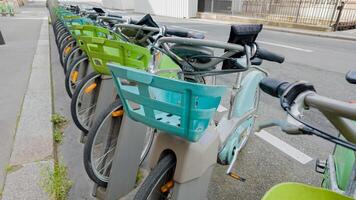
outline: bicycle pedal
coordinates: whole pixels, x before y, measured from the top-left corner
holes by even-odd
[[[240,176],[236,173],[232,172],[231,171],[228,175],[236,180],[238,180],[242,182],[245,182],[246,180],[246,179]]]
[[[322,160],[318,159],[316,160],[315,171],[321,174],[324,174],[325,172],[326,167],[327,163],[327,162],[326,160]]]

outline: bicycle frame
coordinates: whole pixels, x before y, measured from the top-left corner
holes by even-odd
[[[230,165],[226,173],[226,174],[230,175],[231,173],[238,154],[246,143],[249,135],[253,130],[257,109],[258,111],[259,93],[259,87],[258,85],[261,80],[267,76],[267,73],[257,70],[252,70],[245,76],[243,80],[241,78],[243,73],[239,73],[238,75],[230,98],[232,99],[229,111],[219,122],[217,126],[217,130],[219,134],[220,144],[221,144],[219,152],[219,161],[223,160],[227,161],[223,164],[228,164]],[[240,136],[245,133],[246,133],[245,137],[240,141]]]

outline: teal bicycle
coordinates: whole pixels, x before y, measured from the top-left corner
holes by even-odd
[[[238,153],[246,142],[249,134],[253,129],[258,102],[258,84],[266,75],[265,71],[258,67],[251,65],[251,60],[258,59],[260,64],[262,59],[283,63],[283,57],[258,47],[255,40],[262,27],[261,25],[241,25],[232,27],[229,43],[205,40],[180,38],[162,38],[158,40],[156,47],[162,47],[162,51],[183,66],[179,76],[212,76],[235,73],[239,74],[245,71],[250,70],[244,77],[237,75],[236,81],[231,89],[230,102],[231,107],[227,110],[220,109],[221,101],[227,90],[227,86],[206,85],[156,76],[153,68],[149,73],[111,64],[109,64],[124,109],[124,113],[131,118],[148,126],[157,131],[148,153],[147,162],[151,171],[138,190],[135,199],[205,199],[209,181],[213,167],[217,159],[220,164],[230,164],[226,174],[238,180],[244,179],[232,171]],[[172,51],[172,43],[176,45],[187,45],[191,49],[205,47],[225,49],[225,53],[220,57],[193,54],[189,57],[193,60],[199,58],[209,59],[202,63],[194,63],[186,64],[187,60],[181,59]],[[214,119],[216,111],[226,112],[218,119]],[[213,70],[217,64],[224,62],[221,70]],[[237,108],[242,109],[237,112]]]

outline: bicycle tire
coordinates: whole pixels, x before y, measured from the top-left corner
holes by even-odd
[[[64,63],[64,71],[65,75],[66,73],[70,67],[70,65],[73,63],[71,62],[78,58],[78,55],[77,57],[73,57],[75,56],[74,54],[79,51],[81,50],[79,46],[77,46],[77,45],[73,47],[67,57],[65,58]],[[81,53],[79,56],[82,55]]]
[[[88,133],[87,137],[86,142],[84,145],[84,153],[83,160],[85,169],[90,179],[100,186],[105,187],[107,186],[108,180],[104,180],[97,175],[94,171],[92,163],[92,148],[99,130],[106,121],[113,111],[118,109],[123,106],[121,102],[122,101],[116,100],[118,101],[113,102],[105,111],[101,113],[99,117],[95,120],[91,128]]]
[[[71,87],[71,79],[72,71],[76,68],[77,64],[78,66],[81,62],[88,61],[89,64],[89,60],[87,56],[85,55],[83,55],[74,60],[70,67],[68,71],[66,71],[65,78],[65,87],[66,91],[70,98],[72,98],[73,94],[75,90],[76,89],[72,90]]]
[[[152,170],[145,180],[144,181],[134,197],[134,200],[147,200],[154,190],[158,188],[159,189],[162,187],[156,183],[161,180],[162,180],[163,177],[167,176],[165,180],[172,180],[174,174],[174,170],[176,165],[176,161],[174,155],[172,154],[167,154],[162,158]],[[165,196],[159,195],[163,198]]]
[[[57,43],[58,49],[59,52],[62,46],[63,42],[63,40],[65,40],[67,38],[71,37],[70,33],[68,32],[65,33],[59,37],[58,44]]]
[[[100,78],[101,75],[95,72],[93,72],[83,78],[83,79],[78,85],[74,93],[73,94],[71,102],[71,115],[73,120],[75,124],[80,130],[84,132],[85,136],[88,133],[89,129],[85,127],[79,119],[78,115],[77,114],[77,106],[78,100],[80,96],[84,90],[85,87],[88,82],[95,79],[96,78]]]
[[[64,50],[70,45],[74,44],[77,41],[73,38],[70,39],[66,41],[66,42],[62,44],[60,48],[59,53],[60,62],[63,68],[65,68],[64,62],[66,57],[65,56]],[[70,52],[66,55],[67,56],[68,56]]]

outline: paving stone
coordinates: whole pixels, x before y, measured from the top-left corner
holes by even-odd
[[[48,200],[49,196],[44,192],[40,185],[43,178],[40,174],[45,170],[49,169],[53,169],[53,160],[49,160],[47,161],[42,161],[30,163],[22,165],[22,167],[17,170],[13,172],[8,173],[6,180],[6,183],[4,188],[2,200]]]

